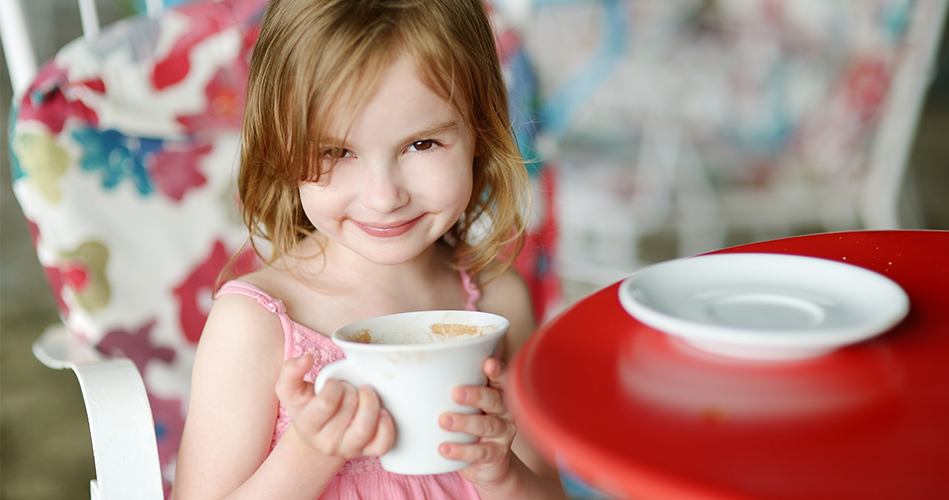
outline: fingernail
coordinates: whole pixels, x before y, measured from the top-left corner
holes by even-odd
[[[449,444],[445,443],[444,443],[439,446],[439,453],[444,456],[446,456],[451,452],[451,448]]]
[[[454,422],[453,418],[449,415],[444,415],[441,417],[441,421],[442,427],[447,428],[451,428]]]

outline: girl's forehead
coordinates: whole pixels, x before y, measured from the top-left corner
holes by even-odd
[[[353,84],[341,86],[336,95],[325,96],[325,104],[319,116],[321,135],[328,133],[336,134],[346,131],[366,107],[382,92],[388,92],[386,102],[391,102],[404,96],[390,91],[392,86],[402,84],[411,79],[427,88],[431,93],[450,107],[451,111],[465,124],[469,126],[468,114],[459,99],[461,94],[457,89],[444,87],[431,68],[426,69],[413,57],[403,55],[381,66],[365,69],[359,77],[347,79]]]

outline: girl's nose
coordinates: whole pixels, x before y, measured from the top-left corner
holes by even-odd
[[[389,213],[407,204],[410,196],[404,182],[403,174],[396,163],[382,166],[376,166],[367,170],[366,182],[362,194],[363,205],[372,210],[382,213]]]

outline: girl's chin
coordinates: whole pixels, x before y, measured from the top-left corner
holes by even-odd
[[[327,256],[331,259],[333,254],[351,254],[376,265],[396,265],[405,264],[421,257],[438,254],[437,244],[441,239],[442,235],[432,236],[428,234],[423,234],[417,230],[395,237],[376,237],[359,232],[350,232],[342,234],[334,234],[330,232],[316,232],[311,238],[315,243],[325,250]]]
[[[413,251],[377,252],[356,252],[366,260],[378,265],[397,265],[406,264],[421,258],[425,258],[430,255],[435,251],[433,243],[424,248]]]

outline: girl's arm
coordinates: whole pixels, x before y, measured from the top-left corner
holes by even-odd
[[[290,362],[282,364],[284,339],[279,319],[250,298],[227,294],[215,302],[198,347],[192,375],[192,389],[188,415],[178,457],[174,495],[177,500],[233,498],[275,499],[314,498],[320,494],[346,460],[342,457],[330,456],[315,450],[292,423],[272,452],[270,448],[277,414],[278,400],[274,387],[285,391],[296,411],[301,404],[318,399],[302,378],[311,365]],[[333,391],[321,391],[322,404],[335,408],[355,407],[356,393],[336,383]],[[299,397],[301,386],[309,388],[309,397]],[[303,412],[302,421],[312,421],[311,412]]]

